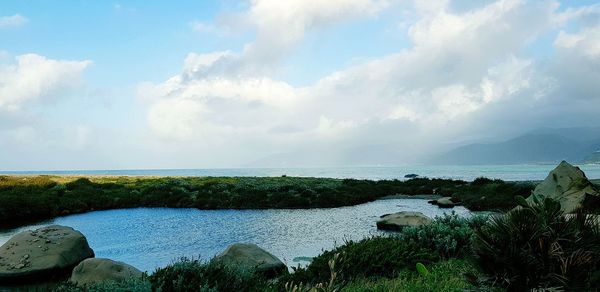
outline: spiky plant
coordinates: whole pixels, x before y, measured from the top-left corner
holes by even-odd
[[[570,215],[566,215],[562,212],[560,203],[552,199],[548,198],[541,200],[534,198],[532,204],[521,198],[517,198],[519,207],[504,215],[499,215],[491,218],[489,222],[475,231],[474,252],[483,270],[489,274],[493,282],[510,290],[520,290],[536,288],[562,287],[568,289],[584,289],[594,285],[589,279],[598,266],[600,253],[600,233],[596,219],[581,213]]]

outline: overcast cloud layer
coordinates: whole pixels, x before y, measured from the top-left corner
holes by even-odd
[[[30,53],[16,55],[0,46],[0,144],[4,150],[0,157],[6,169],[131,168],[157,167],[190,168],[240,166],[273,154],[313,151],[316,155],[325,150],[382,145],[396,149],[404,162],[411,163],[426,155],[459,143],[482,140],[501,140],[541,127],[599,126],[600,117],[600,4],[570,7],[555,1],[522,1],[516,0],[478,1],[476,6],[469,1],[286,0],[254,0],[233,11],[222,10],[212,19],[188,19],[186,28],[201,39],[233,40],[246,38],[241,47],[225,47],[212,51],[190,51],[182,62],[180,72],[168,78],[151,81],[140,75],[130,86],[132,90],[117,103],[122,116],[128,116],[118,123],[107,123],[81,117],[86,110],[109,121],[116,105],[103,106],[102,97],[112,92],[83,74],[101,63],[93,58],[53,59],[30,47]],[[391,42],[405,40],[406,44],[392,52],[349,61],[321,76],[310,76],[308,85],[289,79],[290,63],[307,45],[346,25],[371,22],[386,23],[385,31]],[[25,26],[36,19],[17,15],[0,17],[0,31]],[[341,49],[362,39],[358,32],[353,42],[339,43]],[[81,111],[71,119],[63,117],[75,109]],[[132,66],[145,60],[131,60]],[[301,66],[318,66],[307,62]]]

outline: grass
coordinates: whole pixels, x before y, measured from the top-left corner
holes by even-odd
[[[400,194],[407,195],[438,194],[452,197],[463,202],[466,207],[473,210],[506,210],[515,206],[513,198],[518,195],[528,196],[533,186],[529,184],[503,182],[498,180],[481,180],[470,183],[458,180],[418,178],[406,181],[394,180],[367,180],[287,177],[127,177],[93,176],[89,177],[73,176],[0,176],[0,228],[8,228],[31,222],[48,219],[63,215],[99,210],[140,207],[158,207],[216,209],[314,208],[327,208],[360,204],[391,195]]]
[[[376,292],[399,291],[413,291],[417,292],[426,291],[432,291],[443,292],[472,290],[481,291],[487,291],[475,283],[469,282],[466,274],[476,278],[480,273],[475,265],[468,260],[460,259],[452,259],[447,261],[442,262],[431,265],[429,275],[425,276],[420,275],[417,271],[408,269],[401,272],[397,277],[390,279],[386,278],[370,279],[361,279],[350,283],[341,289],[341,291],[352,292],[363,292],[367,291]]]

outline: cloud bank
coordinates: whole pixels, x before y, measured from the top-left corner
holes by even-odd
[[[595,121],[600,109],[600,85],[593,80],[600,80],[600,21],[600,5],[565,9],[556,2],[508,0],[489,1],[467,9],[457,9],[454,1],[416,1],[408,8],[414,21],[394,33],[408,36],[409,46],[396,52],[332,72],[311,85],[299,87],[278,78],[278,69],[302,42],[306,34],[363,18],[375,18],[399,5],[393,1],[258,1],[253,1],[241,19],[255,30],[255,39],[238,52],[190,53],[184,62],[182,72],[161,83],[145,83],[139,86],[138,94],[148,105],[148,125],[162,139],[201,143],[201,148],[214,151],[235,152],[249,148],[247,161],[262,155],[311,149],[351,148],[367,145],[393,145],[408,158],[435,151],[448,144],[493,136],[504,137],[542,126],[558,127],[590,124]],[[549,34],[553,39],[549,56],[538,56],[529,52]],[[561,115],[570,115],[569,119],[561,119]]]

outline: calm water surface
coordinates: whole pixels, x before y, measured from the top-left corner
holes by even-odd
[[[67,175],[71,174],[88,175],[142,175],[165,176],[280,176],[284,174],[291,176],[372,179],[403,179],[405,174],[413,173],[432,178],[447,178],[469,180],[482,176],[507,180],[543,180],[547,175],[557,164],[527,164],[523,165],[493,165],[427,166],[421,165],[390,167],[336,167],[314,168],[233,168],[211,169],[186,169],[126,170],[76,170],[54,171],[0,171],[0,174],[59,174]],[[589,178],[600,179],[600,164],[579,165]]]
[[[361,239],[369,235],[384,234],[376,229],[375,223],[379,216],[389,213],[408,210],[419,211],[431,217],[439,216],[452,210],[438,208],[421,199],[389,199],[354,206],[328,209],[276,210],[209,210],[154,208],[144,208],[101,211],[62,217],[40,224],[28,226],[0,233],[0,245],[6,242],[11,236],[20,231],[33,229],[50,224],[57,224],[70,226],[82,232],[87,238],[97,257],[104,257],[128,263],[142,270],[151,271],[158,267],[162,267],[183,256],[209,259],[231,244],[238,242],[249,242],[257,244],[274,254],[289,265],[295,266],[294,258],[304,256],[316,256],[324,249],[329,249],[347,239]],[[452,209],[461,216],[469,216],[469,211],[462,207]]]

